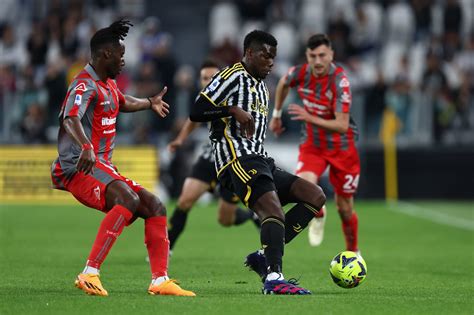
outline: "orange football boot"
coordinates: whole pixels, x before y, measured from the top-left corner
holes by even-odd
[[[197,295],[194,292],[186,290],[183,289],[179,286],[177,281],[173,279],[170,279],[165,281],[158,285],[150,285],[148,289],[148,293],[152,295],[165,295],[184,296],[188,296],[193,297]]]
[[[100,280],[99,275],[93,274],[86,274],[82,273],[77,276],[77,277],[75,281],[75,286],[90,295],[107,296],[108,296],[108,293],[103,287]]]

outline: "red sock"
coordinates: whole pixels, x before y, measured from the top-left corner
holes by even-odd
[[[102,221],[87,262],[87,266],[90,266],[99,269],[109,252],[115,241],[122,231],[127,222],[132,218],[132,213],[126,208],[120,205],[116,205],[108,212]]]
[[[318,212],[319,213],[315,214],[315,218],[321,218],[325,216],[325,209],[326,209],[324,205]]]
[[[166,216],[160,216],[156,217],[152,217],[145,220],[145,242],[148,252],[151,270],[153,279],[163,276],[167,276],[169,249],[169,241],[167,231],[167,220]]]
[[[342,227],[345,238],[347,250],[352,251],[358,251],[358,218],[357,214],[354,210],[350,219],[349,219],[345,221],[343,219],[342,223]]]

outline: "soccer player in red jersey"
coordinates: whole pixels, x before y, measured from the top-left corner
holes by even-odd
[[[114,80],[124,65],[125,48],[123,41],[131,25],[128,21],[120,20],[113,23],[108,27],[98,30],[90,39],[91,60],[69,86],[68,91],[60,111],[60,128],[58,138],[58,147],[59,157],[52,163],[52,180],[54,188],[68,191],[79,201],[85,205],[100,210],[106,214],[100,226],[83,272],[76,277],[76,286],[91,295],[107,296],[108,292],[103,287],[99,278],[99,270],[108,253],[125,226],[129,225],[138,217],[143,218],[145,222],[145,242],[150,260],[152,280],[147,292],[153,295],[167,295],[196,296],[193,292],[181,289],[167,274],[169,245],[167,233],[166,209],[158,198],[137,183],[121,175],[112,163],[112,156],[116,133],[116,120],[119,112],[132,112],[151,109],[163,118],[169,113],[169,105],[161,99],[166,92],[166,87],[158,94],[152,97],[142,99],[122,94]]]
[[[342,223],[342,229],[345,236],[347,250],[358,252],[358,218],[354,208],[354,200],[353,196],[357,189],[360,171],[360,164],[358,152],[355,145],[355,141],[358,135],[357,127],[350,117],[351,97],[350,83],[343,68],[333,63],[333,52],[329,38],[323,34],[317,34],[310,37],[307,43],[306,55],[307,63],[290,68],[287,74],[281,78],[277,86],[275,98],[275,106],[270,124],[270,128],[276,135],[280,135],[284,130],[281,118],[283,103],[289,92],[289,88],[295,88],[304,107],[296,104],[290,104],[288,112],[292,115],[291,119],[305,122],[303,130],[303,140],[299,148],[299,154],[296,174],[301,177],[315,184],[329,165],[329,179],[335,189],[335,200]],[[309,239],[311,245],[316,246],[322,242],[325,213],[323,208],[309,224]]]

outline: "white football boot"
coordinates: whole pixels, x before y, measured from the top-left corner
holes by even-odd
[[[322,208],[324,212],[324,216],[320,218],[314,218],[309,222],[308,229],[308,234],[309,244],[314,247],[318,246],[322,243],[324,235],[324,228],[327,215],[327,210],[325,206],[322,207]]]

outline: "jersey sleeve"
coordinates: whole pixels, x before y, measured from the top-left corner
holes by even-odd
[[[240,70],[232,70],[232,68],[226,68],[215,75],[212,81],[201,91],[200,95],[206,98],[209,102],[218,107],[222,106],[226,106],[226,101],[230,96],[238,91],[240,78]]]
[[[284,78],[284,82],[286,86],[292,87],[296,86],[298,83],[298,75],[301,70],[301,66],[294,66],[289,69]]]
[[[95,87],[90,80],[77,80],[70,85],[70,90],[67,97],[63,114],[62,118],[71,117],[77,117],[81,119],[86,111],[91,102],[96,96],[96,92]]]
[[[335,93],[336,91],[335,100],[335,106],[334,108],[335,112],[349,113],[351,105],[352,99],[351,92],[350,83],[344,71],[342,71],[336,74],[335,83]]]

